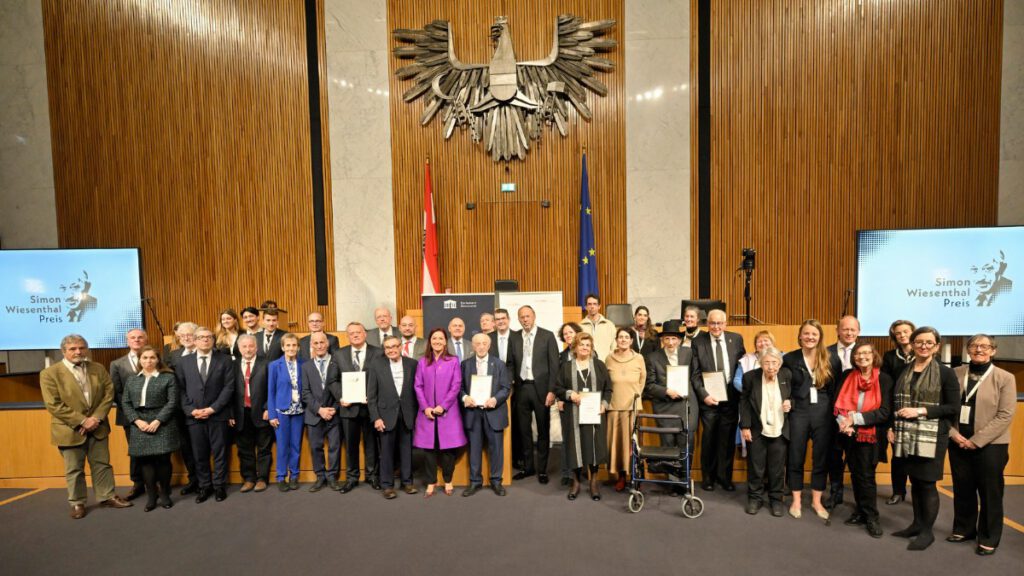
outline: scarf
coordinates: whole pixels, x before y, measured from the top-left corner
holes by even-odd
[[[846,417],[850,412],[868,412],[879,409],[881,402],[881,397],[878,368],[873,368],[869,379],[865,379],[859,369],[852,370],[844,382],[836,400],[834,411],[834,415]],[[856,442],[873,443],[877,442],[876,426],[856,426]],[[858,407],[858,400],[863,391],[864,397],[862,405]]]
[[[919,374],[916,383],[912,382],[915,371],[911,368],[903,371],[897,383],[894,396],[894,412],[902,408],[915,408],[937,406],[941,400],[941,376],[938,362],[932,359]],[[894,428],[896,439],[894,449],[894,457],[916,456],[933,459],[936,455],[939,420],[921,417],[911,420],[896,418]]]

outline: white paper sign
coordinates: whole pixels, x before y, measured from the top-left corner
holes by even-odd
[[[356,372],[341,372],[342,395],[341,402],[352,404],[366,404],[366,374],[361,371]]]
[[[689,366],[667,366],[667,387],[677,393],[684,398],[688,397]]]
[[[704,386],[709,395],[720,403],[728,401],[724,373],[715,371],[717,372],[704,372],[703,375]]]
[[[492,381],[492,376],[488,375],[471,375],[470,395],[474,402],[479,406],[483,406],[491,397]]]
[[[578,407],[579,411],[579,425],[599,425],[601,421],[600,417],[601,401],[601,394],[597,392],[585,392],[580,394],[581,401]]]

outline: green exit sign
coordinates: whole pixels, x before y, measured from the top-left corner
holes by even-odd
[[[506,182],[501,184],[501,192],[506,193],[511,193],[516,191],[516,184],[511,182]]]

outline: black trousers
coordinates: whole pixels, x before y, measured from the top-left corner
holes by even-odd
[[[932,534],[933,527],[939,511],[939,498],[935,481],[921,480],[912,476],[910,476],[912,505],[914,514],[913,521],[910,527],[919,534]]]
[[[434,448],[432,449],[424,449],[424,467],[426,480],[428,484],[437,484],[437,470],[439,462],[442,472],[442,478],[445,483],[450,483],[452,480],[458,448],[448,449]],[[433,425],[434,427],[434,446],[440,446],[439,435],[436,420]]]
[[[178,420],[178,428],[180,436],[180,452],[188,474],[188,484],[193,485],[197,485],[197,473],[196,460],[193,449],[190,431],[183,411],[179,410],[175,413]]]
[[[227,451],[229,431],[228,421],[219,420],[215,421],[206,420],[196,421],[188,426],[188,430],[192,443],[192,447],[195,458],[196,474],[199,488],[207,489],[212,487],[223,488],[227,486],[228,472],[228,464]],[[213,459],[213,466],[212,471],[210,464],[211,455]]]
[[[402,484],[409,485],[413,484],[412,467],[412,431],[407,427],[400,415],[398,421],[392,430],[380,433],[380,467],[382,471],[380,475],[381,483],[384,488],[393,488],[394,484],[395,456],[397,452],[400,474],[400,480]]]
[[[249,482],[263,481],[268,482],[272,457],[272,447],[274,440],[274,432],[271,426],[256,427],[252,422],[250,408],[244,408],[244,418],[242,430],[235,433],[235,439],[239,462],[240,473],[244,481]]]
[[[954,491],[954,512],[953,533],[966,536],[976,535],[978,544],[994,548],[998,546],[1001,538],[1003,522],[1004,472],[1009,457],[1008,444],[992,444],[973,450],[962,449],[951,442],[948,450]]]
[[[857,512],[869,519],[878,520],[877,496],[876,469],[878,461],[878,443],[857,442],[855,436],[839,435],[837,444],[843,447],[851,472],[851,478]]]
[[[170,486],[172,471],[172,466],[170,454],[159,454],[161,455],[143,456],[133,458],[133,462],[138,464],[139,470],[143,477],[143,482],[146,488],[148,504],[155,504],[157,500],[158,489],[165,499],[170,499]]]
[[[358,481],[360,477],[360,467],[359,448],[360,440],[363,439],[363,454],[365,461],[366,481],[372,481],[379,478],[378,441],[377,434],[373,428],[368,415],[361,415],[355,418],[341,418],[342,433],[344,437],[346,452],[346,481]]]
[[[711,483],[717,481],[723,484],[732,484],[733,460],[736,442],[736,435],[738,420],[738,401],[731,400],[714,407],[703,405],[700,409],[700,417],[703,430],[701,441],[701,463],[703,483]]]
[[[790,429],[790,441],[788,453],[788,483],[790,490],[802,490],[804,486],[804,465],[806,457],[808,439],[812,441],[812,463],[811,486],[813,490],[824,491],[827,483],[828,461],[833,442],[833,431],[835,423],[827,409],[827,402],[824,402],[824,412],[819,405],[809,405],[813,408],[794,409],[789,415]]]
[[[908,475],[906,470],[905,459],[893,456],[890,460],[890,474],[893,494],[905,496],[907,492]]]
[[[495,431],[487,421],[483,414],[479,414],[469,428],[465,430],[468,438],[469,446],[469,453],[470,483],[474,485],[481,485],[483,481],[482,474],[482,457],[484,445],[486,442],[489,459],[489,481],[501,483],[502,479],[504,457],[503,444],[504,430]]]
[[[144,485],[145,482],[141,466],[138,460],[138,457],[129,456],[129,468],[130,478],[135,486],[139,486]],[[126,440],[130,446],[130,438],[129,440],[130,428],[135,425],[131,422],[128,426],[124,426],[123,429]]]
[[[783,503],[783,488],[786,469],[786,460],[788,449],[788,440],[782,436],[770,438],[757,433],[748,445],[748,500],[766,503],[766,496],[773,503]]]
[[[514,391],[514,396],[518,397],[516,404],[516,416],[522,449],[524,472],[547,474],[550,444],[550,408],[544,405],[546,392],[541,392],[534,381],[525,381]],[[536,445],[536,463],[534,459],[534,445],[532,431],[532,421],[536,418],[538,434]]]
[[[339,418],[336,417],[329,421],[320,420],[316,425],[306,425],[311,455],[312,467],[318,479],[334,480],[338,478],[340,470],[340,446],[341,436]],[[324,445],[326,441],[328,448],[325,467]]]

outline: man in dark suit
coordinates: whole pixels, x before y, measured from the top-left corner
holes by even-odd
[[[326,336],[328,343],[327,354],[332,354],[337,351],[340,347],[339,339],[335,336],[324,331],[324,320],[322,315],[318,312],[311,312],[307,318],[307,325],[309,330],[309,334],[299,340],[299,356],[303,361],[307,361],[312,357],[311,352],[310,341],[313,334],[321,333]]]
[[[553,382],[558,373],[558,350],[554,333],[535,325],[536,313],[528,304],[517,311],[522,330],[512,335],[509,342],[509,360],[512,364],[515,392],[519,399],[516,403],[518,430],[521,437],[524,469],[512,476],[517,480],[537,474],[539,483],[548,484],[547,470],[549,451],[550,406],[554,403]],[[532,434],[532,421],[535,416],[538,435],[536,446],[537,458],[534,462],[534,444]]]
[[[175,324],[173,329],[179,347],[165,354],[165,363],[168,368],[176,372],[183,359],[195,354],[195,346],[194,335],[198,326],[193,322],[182,321]],[[179,410],[176,414],[177,423],[180,436],[180,452],[188,474],[188,480],[180,492],[182,496],[198,492],[196,462],[184,412]],[[182,393],[179,386],[179,399]]]
[[[478,333],[472,339],[474,355],[462,362],[462,382],[463,422],[469,442],[470,486],[462,493],[464,497],[473,496],[482,486],[482,453],[485,440],[487,445],[490,464],[489,478],[491,489],[499,496],[505,496],[505,490],[502,485],[502,476],[504,459],[503,446],[504,431],[508,426],[507,400],[511,391],[511,384],[506,366],[498,357],[488,354],[491,342],[489,335]],[[489,376],[491,380],[490,397],[481,404],[477,404],[471,395],[473,375],[480,376]]]
[[[259,331],[259,316],[260,312],[258,308],[250,306],[242,309],[240,317],[242,322],[240,329],[243,328],[246,334],[256,335]]]
[[[380,454],[381,480],[384,498],[389,500],[398,497],[394,487],[395,454],[397,448],[400,474],[401,488],[406,494],[415,494],[419,491],[413,486],[412,467],[412,431],[418,410],[414,385],[417,361],[402,356],[400,339],[392,335],[383,341],[384,355],[375,357],[369,364],[367,372],[367,399],[368,409],[374,428],[380,436]]]
[[[127,441],[130,429],[134,424],[127,421],[123,413],[121,402],[123,395],[125,382],[132,376],[139,372],[138,363],[138,356],[142,348],[148,344],[148,337],[145,331],[138,329],[131,329],[126,334],[126,340],[129,350],[127,354],[111,362],[109,369],[111,379],[114,385],[114,403],[117,408],[116,417],[116,424],[122,426]],[[124,499],[130,501],[146,493],[140,465],[137,458],[129,457],[130,478],[134,485]]]
[[[359,444],[362,437],[366,471],[366,479],[376,491],[381,489],[379,476],[377,439],[372,426],[367,405],[362,403],[352,403],[340,402],[338,413],[341,418],[342,432],[345,438],[346,460],[346,480],[340,491],[346,494],[358,485],[360,474]],[[346,331],[350,344],[342,348],[332,356],[341,373],[350,372],[366,372],[367,365],[376,357],[381,355],[380,349],[366,344],[366,331],[361,323],[353,322],[348,324]],[[342,399],[341,374],[337,379],[328,383],[328,389],[331,395],[331,402]]]
[[[399,331],[401,335],[401,355],[418,361],[426,353],[427,341],[416,336],[417,325],[413,317],[406,315],[400,320],[399,327]]]
[[[491,340],[490,354],[498,357],[504,363],[509,367],[508,344],[511,335],[515,332],[510,329],[510,323],[509,312],[505,309],[501,308],[494,311],[494,319],[496,330],[490,334]]]
[[[240,492],[245,493],[252,491],[261,492],[267,489],[272,456],[271,449],[274,439],[274,432],[269,423],[267,410],[268,377],[266,361],[257,357],[257,345],[255,335],[243,334],[238,337],[237,344],[240,356],[235,365],[236,369],[235,378],[236,382],[234,416],[228,423],[235,427],[235,432],[240,472],[243,482]]]
[[[694,391],[701,402],[700,416],[703,429],[701,445],[702,487],[706,490],[713,490],[716,481],[727,491],[734,491],[735,487],[732,481],[733,460],[735,448],[740,393],[730,384],[745,350],[742,337],[736,333],[726,331],[727,317],[724,311],[715,309],[708,313],[708,331],[697,336],[692,340],[693,360],[691,377]],[[709,394],[704,385],[704,373],[721,372],[724,379],[727,397],[724,401],[717,400]]]
[[[276,308],[269,308],[263,311],[263,329],[256,334],[257,340],[257,355],[265,360],[269,363],[283,356],[283,351],[280,344],[280,339],[284,335],[284,331],[278,330],[279,312]]]
[[[304,420],[311,452],[312,466],[317,478],[315,482],[310,488],[310,492],[317,492],[327,485],[334,490],[342,489],[337,480],[340,468],[340,428],[337,412],[338,405],[334,398],[327,399],[326,384],[339,379],[338,366],[330,357],[327,335],[322,332],[313,332],[309,343],[311,348],[312,358],[302,365],[302,397],[305,408]],[[327,463],[326,467],[323,447],[326,440],[328,446]]]
[[[366,340],[368,344],[376,348],[380,348],[385,337],[399,334],[397,328],[392,325],[392,316],[389,309],[385,307],[379,307],[374,310],[374,317],[376,328],[368,332]]]
[[[687,386],[685,395],[668,387],[669,366],[685,367],[687,371],[692,370],[692,349],[681,345],[685,336],[683,332],[684,328],[679,320],[671,320],[664,323],[660,335],[662,348],[652,352],[645,357],[647,375],[642,398],[650,400],[654,414],[667,414],[680,416],[688,427],[689,434],[661,434],[661,443],[665,446],[682,446],[683,441],[687,442],[686,448],[692,454],[697,430],[699,425],[699,405],[690,377],[685,378]],[[659,420],[656,424],[661,427],[679,427],[675,422],[663,422]]]
[[[448,344],[448,353],[456,357],[461,362],[472,355],[470,349],[471,347],[468,339],[464,338],[466,330],[465,322],[462,318],[456,317],[449,322],[448,329],[450,337]]]
[[[843,383],[839,380],[843,372],[852,368],[852,351],[859,337],[861,328],[859,321],[855,316],[848,315],[841,318],[837,325],[837,342],[827,347],[833,369],[841,365],[841,370],[833,374],[836,384],[835,390],[840,390]],[[828,466],[830,486],[830,493],[823,503],[826,509],[831,510],[844,502],[844,480],[845,456],[842,443],[836,440],[831,447]],[[833,436],[838,439],[838,424]]]
[[[200,504],[213,495],[218,502],[225,499],[228,476],[227,448],[229,441],[229,420],[234,417],[235,368],[229,356],[214,352],[214,335],[209,329],[201,327],[195,331],[196,353],[183,359],[175,369],[183,409],[195,457],[199,488],[196,500]],[[210,466],[211,455],[214,461],[212,474]]]

